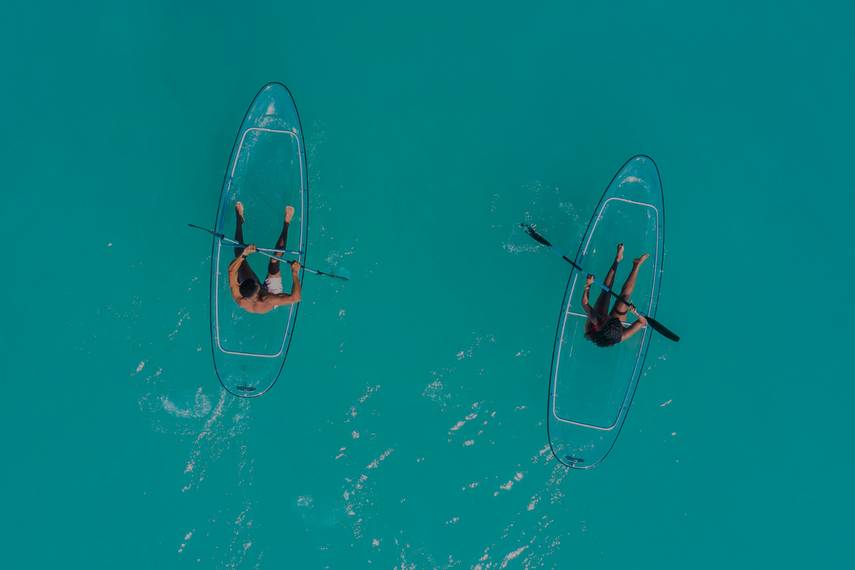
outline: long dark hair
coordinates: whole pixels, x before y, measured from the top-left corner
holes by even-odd
[[[600,347],[608,347],[614,345],[621,341],[610,338],[603,333],[604,328],[596,328],[590,318],[586,319],[584,337]]]

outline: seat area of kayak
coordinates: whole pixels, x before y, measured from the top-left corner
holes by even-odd
[[[626,391],[627,385],[648,330],[614,347],[603,349],[584,338],[584,327],[587,317],[581,306],[582,290],[586,276],[576,271],[570,285],[570,298],[561,338],[561,347],[555,375],[563,379],[555,386],[554,413],[558,419],[593,429],[609,430],[614,428]],[[581,266],[602,280],[613,262],[617,243],[624,243],[625,255],[616,274],[613,289],[618,292],[631,267],[633,257],[640,256],[651,243],[644,237],[657,234],[658,211],[654,205],[618,198],[609,198],[602,206],[582,251]],[[653,289],[653,272],[648,270],[655,266],[655,250],[651,252],[650,267],[644,267],[638,279],[632,300],[643,313],[651,306]],[[593,290],[590,301],[593,305],[599,293]],[[631,314],[623,326],[628,326],[633,319]],[[614,299],[609,299],[610,306],[614,306]]]

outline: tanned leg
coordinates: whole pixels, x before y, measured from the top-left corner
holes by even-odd
[[[617,245],[615,259],[605,278],[604,283],[607,287],[612,288],[619,263],[622,260],[624,251],[624,247],[622,243]],[[610,294],[604,291],[601,291],[594,306],[594,310],[604,316],[608,311],[610,298]]]
[[[621,299],[616,302],[614,307],[612,313],[624,320],[629,307],[627,303],[629,302],[637,280],[638,272],[640,267],[648,258],[650,254],[645,254],[633,261],[633,267],[621,290]]]

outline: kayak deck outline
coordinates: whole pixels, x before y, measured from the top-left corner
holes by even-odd
[[[586,428],[607,431],[614,429],[618,423],[621,414],[616,415],[614,422],[609,426],[599,426],[564,418],[556,411],[556,405],[558,390],[558,378],[561,360],[559,355],[556,361],[551,380],[553,384],[552,413],[558,421],[568,423]],[[588,237],[581,255],[583,261],[587,255],[589,246],[599,223],[602,218],[602,213],[610,202],[618,201],[649,208],[656,212],[656,220],[657,232],[660,225],[660,217],[658,208],[652,204],[616,197],[610,197],[603,202],[597,212],[593,226],[588,233]],[[562,320],[561,333],[559,343],[558,354],[561,355],[561,347],[564,343],[564,335],[568,318],[574,317],[587,319],[587,314],[570,311],[581,272],[575,269],[572,282],[566,305],[567,309]],[[636,358],[636,368],[642,364],[637,361],[646,347],[645,341],[651,330],[647,327],[642,330],[642,338]],[[654,259],[652,265],[655,269],[659,267],[658,250],[654,250]],[[655,290],[651,289],[650,294],[650,303],[652,303]],[[626,329],[631,324],[624,322],[623,325]]]
[[[216,317],[215,334],[217,348],[223,353],[232,355],[265,358],[276,358],[282,355],[285,348],[294,319],[289,316],[280,347],[276,353],[270,354],[263,354],[228,350],[222,345],[220,331],[219,298],[219,288],[215,288],[214,313]],[[230,173],[229,181],[224,195],[221,200],[225,200],[231,189],[232,182],[247,135],[251,132],[263,132],[275,134],[287,134],[293,139],[297,146],[298,152],[302,157],[304,151],[301,139],[295,131],[295,129],[289,130],[272,129],[263,127],[249,127],[242,133],[240,144],[236,152]],[[221,240],[217,240],[216,273],[217,279],[223,278],[220,269],[220,258],[223,248]],[[299,231],[300,242],[298,248],[301,259],[304,254],[303,241],[305,232]],[[305,173],[302,161],[298,161],[300,165],[300,183],[305,187]],[[305,192],[300,191],[301,212],[305,212]],[[288,310],[295,311],[295,305],[290,305]],[[304,223],[301,218],[301,225]]]
[[[288,238],[299,243],[294,252],[301,264],[305,265],[307,253],[309,214],[309,186],[307,160],[302,125],[295,100],[288,87],[279,82],[270,82],[261,87],[255,95],[244,114],[234,140],[219,197],[214,230],[230,236],[235,201],[241,200],[252,213],[250,231],[281,226],[281,208],[286,204],[299,205],[291,224]],[[301,302],[261,314],[247,313],[233,304],[226,277],[233,249],[216,237],[212,242],[209,311],[210,316],[211,352],[216,376],[224,389],[233,395],[245,398],[260,397],[273,387],[281,376],[293,337]],[[256,275],[263,275],[256,259]],[[246,243],[258,243],[248,239]]]

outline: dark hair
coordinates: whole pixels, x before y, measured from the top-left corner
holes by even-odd
[[[600,347],[607,347],[612,346],[619,343],[620,339],[611,338],[603,334],[602,335],[602,331],[597,331],[590,335],[586,335],[590,340]]]
[[[240,283],[239,287],[242,298],[250,298],[256,293],[259,288],[257,281],[253,278],[249,278]]]
[[[586,322],[584,337],[600,347],[608,347],[621,342],[617,339],[611,338],[603,333],[603,329],[596,329],[592,326],[589,327],[590,321]]]

